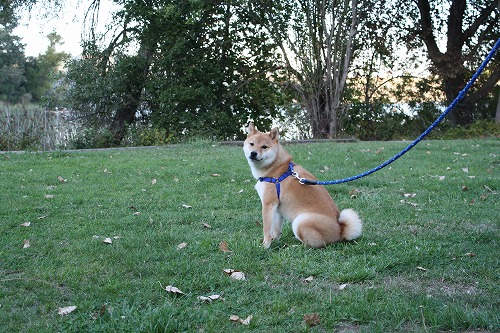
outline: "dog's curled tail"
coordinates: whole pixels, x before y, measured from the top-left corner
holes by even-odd
[[[350,209],[345,209],[340,212],[339,221],[340,226],[341,224],[341,239],[349,241],[357,238],[361,236],[362,230],[362,222],[358,214],[354,210]]]

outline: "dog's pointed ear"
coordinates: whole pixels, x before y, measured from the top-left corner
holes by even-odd
[[[279,139],[279,130],[276,126],[275,128],[273,128],[269,134],[272,140],[276,142],[277,143]]]
[[[256,127],[255,127],[253,122],[251,122],[247,125],[249,126],[246,128],[247,135],[249,136],[256,133],[257,131]]]

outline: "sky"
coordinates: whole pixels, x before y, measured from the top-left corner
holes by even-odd
[[[79,56],[83,50],[80,45],[84,22],[84,16],[88,6],[89,1],[83,0],[68,0],[64,2],[63,7],[56,16],[52,13],[48,13],[42,6],[36,5],[29,13],[26,9],[20,16],[19,25],[13,32],[13,34],[22,38],[22,43],[25,44],[25,55],[35,57],[46,52],[49,43],[47,36],[50,32],[55,32],[61,36],[64,44],[56,46],[57,52],[65,52],[75,57]],[[98,29],[104,30],[105,24],[111,20],[111,13],[113,5],[112,0],[101,0],[101,5]]]

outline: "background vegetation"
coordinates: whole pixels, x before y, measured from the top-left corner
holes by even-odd
[[[26,58],[19,37],[13,35],[19,9],[47,5],[55,12],[64,10],[64,2],[56,0],[0,1],[0,99],[6,103],[35,103],[46,109],[67,108],[79,123],[77,146],[92,144],[91,135],[97,135],[96,146],[116,146],[130,144],[133,132],[146,137],[144,143],[180,141],[184,138],[238,139],[243,137],[242,127],[251,119],[261,128],[268,128],[273,123],[283,123],[290,129],[288,136],[296,138],[331,138],[353,136],[366,140],[384,140],[406,138],[426,127],[457,95],[500,35],[498,1],[470,2],[463,0],[372,1],[368,0],[260,1],[116,1],[113,23],[101,32],[95,30],[99,14],[99,1],[82,2],[79,7],[87,13],[83,40],[84,53],[75,57],[55,51],[62,39],[55,33],[48,35],[50,46],[44,54]],[[500,63],[498,53],[467,96],[450,115],[444,128],[467,128],[477,121],[500,119],[499,89]]]
[[[357,209],[365,222],[363,236],[355,242],[337,244],[318,250],[304,248],[294,237],[289,223],[285,226],[283,237],[268,250],[261,248],[262,231],[260,202],[240,147],[215,145],[207,140],[161,148],[41,153],[0,154],[0,200],[3,204],[0,214],[0,332],[260,332],[272,330],[278,332],[499,332],[500,326],[498,278],[499,274],[498,241],[498,193],[500,187],[498,140],[484,140],[424,141],[388,168],[354,182],[327,187],[339,207]],[[321,143],[286,146],[298,162],[324,180],[346,177],[373,167],[402,149],[406,144],[399,142],[364,142],[344,144]],[[233,280],[222,271],[227,268],[243,271],[246,281]],[[229,319],[231,315],[253,316],[248,327]],[[196,297],[219,294],[225,299],[206,303]],[[169,294],[163,288],[171,284],[186,293],[182,295]],[[58,315],[58,309],[76,305],[76,310],[66,315]],[[106,238],[111,238],[112,244],[103,243]]]

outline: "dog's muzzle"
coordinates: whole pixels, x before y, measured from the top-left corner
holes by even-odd
[[[251,153],[250,151],[249,159],[253,161],[260,161],[263,159],[258,159],[258,153],[256,151],[252,151]]]

